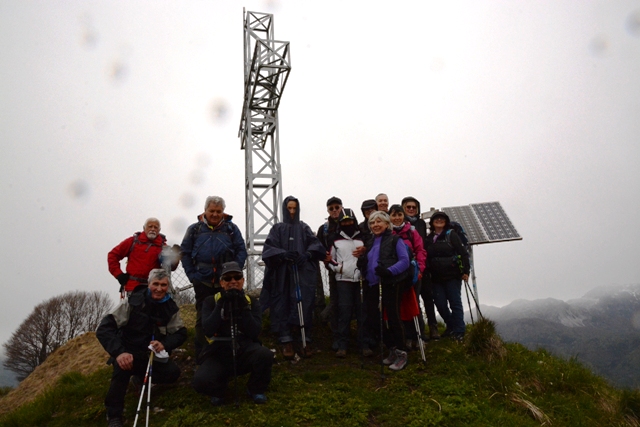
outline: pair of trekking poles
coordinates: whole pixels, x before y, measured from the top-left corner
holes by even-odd
[[[384,327],[384,323],[383,314],[384,310],[382,300],[382,281],[380,280],[378,284],[378,303],[380,327],[380,349],[381,359],[380,363],[381,369],[381,377],[384,381],[385,376],[384,373],[384,345],[383,341]],[[413,317],[414,325],[416,329],[418,344],[420,348],[421,356],[423,363],[426,364],[426,357],[424,349],[424,342],[422,338],[422,332],[420,329],[418,317],[419,313]],[[361,276],[360,281],[360,318],[363,319],[363,309],[364,305],[363,290],[363,281]],[[364,368],[364,355],[363,353],[361,363],[361,368]]]
[[[147,367],[144,379],[136,412],[136,414],[133,426],[136,427],[140,412],[142,401],[145,394],[145,387],[147,391],[146,416],[146,420],[145,427],[149,427],[150,400],[151,398],[152,374],[152,368],[154,355],[154,351],[151,350]]]

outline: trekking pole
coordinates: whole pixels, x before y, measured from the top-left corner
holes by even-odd
[[[471,295],[474,300],[478,314],[480,319],[484,319],[484,317],[481,312],[480,309],[478,302],[473,291],[471,291]],[[470,290],[470,286],[468,282],[469,281],[465,281],[466,288]]]
[[[297,265],[293,262],[292,267],[293,272],[296,291],[297,304],[300,326],[302,340],[303,352],[306,353],[306,344],[305,329],[303,311],[301,290],[300,285]]]
[[[358,326],[358,337],[362,348],[361,353],[361,369],[364,369],[364,338],[362,321],[363,317],[363,280],[361,275],[359,282],[360,288],[360,317],[357,322]]]
[[[468,303],[469,311],[471,318],[472,324],[475,324],[474,319],[472,312],[472,309],[470,303],[469,292],[467,286],[465,286],[465,289]]]
[[[133,426],[135,427],[137,425],[137,421],[139,416],[142,400],[144,396],[145,389],[147,385],[148,380],[150,376],[151,367],[152,365],[154,352],[152,351],[151,351],[142,387],[140,395],[139,402],[137,407],[136,414]]]
[[[146,418],[145,427],[149,427],[149,425],[150,402],[152,383],[152,372],[153,366],[152,362],[154,351],[152,350],[150,359],[151,357],[151,362],[149,368],[149,380],[147,390],[147,399]]]
[[[426,365],[426,359],[423,342],[418,319],[418,318],[417,314],[413,319],[416,330],[418,342],[420,348],[422,360]]]
[[[230,304],[232,305],[230,312],[231,332],[232,358],[233,367],[234,383],[235,405],[237,409],[239,407],[238,388],[237,372],[236,357],[236,324],[234,318],[234,309],[237,305],[237,302],[234,296],[234,304]]]
[[[383,334],[383,318],[382,295],[382,281],[380,278],[379,283],[379,308],[380,330],[380,354],[381,361],[380,359],[381,371],[381,379],[383,382],[385,378],[384,373],[384,357]]]

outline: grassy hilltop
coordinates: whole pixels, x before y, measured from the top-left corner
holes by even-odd
[[[409,365],[402,371],[394,373],[385,368],[385,379],[381,378],[378,355],[363,362],[354,348],[345,359],[336,359],[329,348],[329,334],[325,327],[317,328],[317,344],[323,350],[310,359],[286,363],[278,353],[266,405],[254,405],[244,394],[246,377],[241,377],[238,384],[240,404],[237,409],[233,404],[233,381],[227,397],[229,404],[219,408],[212,407],[205,396],[198,395],[189,386],[193,373],[192,346],[193,328],[184,350],[173,353],[184,374],[176,385],[153,387],[150,425],[170,427],[211,426],[538,426],[640,426],[640,392],[616,389],[575,361],[564,361],[544,351],[530,351],[518,344],[505,344],[494,334],[491,322],[469,327],[464,343],[443,339],[426,345],[427,364],[422,364],[419,352],[411,352]],[[0,426],[106,426],[103,402],[109,383],[111,368],[104,364],[107,357],[92,333],[71,341],[56,352],[15,390],[0,399]],[[132,425],[138,398],[131,386],[126,399],[127,425]],[[186,318],[193,325],[192,307],[186,310]],[[265,345],[274,348],[273,342],[265,341]]]

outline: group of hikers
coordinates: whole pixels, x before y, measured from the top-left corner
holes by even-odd
[[[130,380],[144,389],[152,366],[153,383],[169,383],[177,380],[181,371],[168,356],[187,340],[187,332],[171,294],[170,270],[175,270],[180,261],[195,292],[196,321],[195,328],[196,371],[191,384],[195,390],[210,397],[212,405],[222,405],[229,381],[238,375],[250,374],[246,392],[256,404],[267,403],[266,391],[270,381],[274,354],[261,344],[262,314],[268,309],[272,334],[277,338],[283,358],[311,357],[317,349],[313,342],[313,314],[318,297],[325,300],[319,267],[324,263],[329,279],[329,303],[323,313],[332,331],[332,349],[338,358],[346,357],[349,344],[352,318],[357,324],[356,347],[363,357],[371,357],[383,342],[389,355],[381,361],[393,371],[403,370],[408,361],[408,351],[421,348],[423,340],[445,337],[461,340],[465,332],[461,291],[462,281],[467,281],[470,269],[469,258],[464,243],[446,213],[438,210],[430,216],[428,225],[420,216],[420,203],[415,197],[405,197],[400,204],[389,205],[389,198],[383,193],[361,204],[363,220],[360,224],[353,209],[343,207],[342,200],[334,196],[326,201],[328,217],[315,234],[300,218],[300,201],[291,195],[283,201],[283,220],[272,227],[263,247],[264,277],[259,300],[245,293],[243,270],[247,256],[246,245],[241,233],[225,210],[225,200],[217,196],[208,197],[196,222],[188,227],[180,246],[168,247],[157,218],[147,218],[142,231],[124,240],[108,253],[109,272],[120,282],[123,297],[120,305],[103,319],[97,331],[97,337],[111,357],[113,375],[105,403],[110,427],[123,426],[124,397]],[[434,304],[447,328],[441,336],[438,331]],[[425,309],[426,325],[418,302],[421,297]],[[121,269],[120,261],[127,258],[126,272]]]

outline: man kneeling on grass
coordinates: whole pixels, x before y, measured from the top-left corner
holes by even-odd
[[[96,332],[97,338],[111,357],[109,363],[113,363],[113,373],[110,387],[105,400],[109,427],[121,427],[123,423],[124,400],[129,381],[132,376],[138,383],[142,383],[150,357],[150,347],[158,356],[164,355],[163,350],[168,353],[183,344],[187,337],[187,331],[179,315],[179,308],[167,292],[169,287],[169,274],[163,269],[152,269],[148,277],[148,285],[139,285],[114,311],[103,318]],[[172,383],[180,377],[180,368],[167,357],[163,358],[158,357],[153,359],[152,374],[153,384]]]
[[[243,290],[244,278],[239,264],[235,262],[228,262],[223,264],[220,280],[222,291],[214,296],[209,296],[204,300],[202,309],[203,329],[208,343],[202,351],[200,359],[201,364],[195,374],[192,385],[197,392],[210,396],[213,406],[222,406],[229,379],[238,375],[251,374],[247,383],[247,393],[257,405],[266,403],[267,399],[265,392],[270,382],[274,354],[267,348],[262,346],[258,338],[262,320],[260,307],[255,299],[245,294]]]

